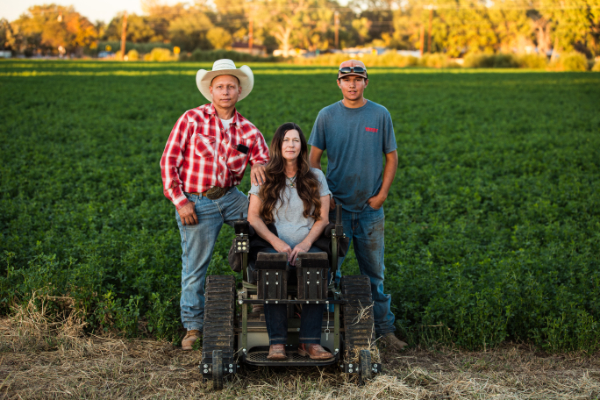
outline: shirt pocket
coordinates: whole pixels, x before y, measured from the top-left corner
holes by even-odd
[[[241,137],[241,138],[230,141],[228,145],[228,149],[227,166],[230,171],[234,172],[238,172],[242,170],[246,165],[246,160],[248,159],[250,152],[251,138],[247,137]]]
[[[215,146],[216,142],[216,138],[209,136],[196,133],[192,135],[194,146],[194,151],[196,155],[205,158],[213,158],[216,150]]]

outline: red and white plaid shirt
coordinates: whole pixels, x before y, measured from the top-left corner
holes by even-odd
[[[268,147],[262,134],[256,127],[235,110],[233,118],[228,131],[225,131],[212,103],[185,112],[176,123],[169,137],[160,162],[165,196],[179,209],[188,202],[183,192],[203,192],[214,186],[225,187],[239,185],[248,164],[265,164],[269,161]]]

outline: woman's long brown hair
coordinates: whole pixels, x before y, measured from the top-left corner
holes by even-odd
[[[317,221],[321,219],[320,215],[321,211],[320,191],[319,188],[320,184],[314,173],[310,170],[310,166],[308,160],[308,150],[306,138],[298,125],[290,122],[281,125],[276,131],[270,145],[270,159],[265,169],[266,181],[260,188],[260,197],[262,200],[262,204],[260,208],[260,216],[266,224],[274,223],[274,213],[277,202],[282,200],[282,194],[286,186],[285,161],[282,155],[282,144],[286,133],[291,130],[297,130],[299,134],[301,145],[300,153],[297,159],[297,165],[298,169],[295,184],[299,196],[303,202],[304,208],[303,216],[307,218],[312,216]]]

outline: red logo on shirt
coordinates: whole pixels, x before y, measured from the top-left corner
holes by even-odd
[[[366,129],[365,127],[366,131],[371,132],[378,132],[378,129],[374,128],[366,127]]]

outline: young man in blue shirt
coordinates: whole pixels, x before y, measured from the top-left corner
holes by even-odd
[[[391,116],[385,107],[364,98],[364,91],[368,84],[368,74],[365,66],[361,61],[349,60],[342,63],[339,68],[337,82],[343,96],[342,100],[322,109],[315,122],[308,142],[311,146],[310,163],[312,168],[320,168],[323,151],[327,150],[328,165],[327,172],[327,182],[332,193],[330,221],[334,216],[335,203],[342,205],[342,217],[345,234],[349,237],[353,245],[361,273],[370,277],[373,300],[376,335],[385,346],[396,351],[407,345],[395,336],[395,318],[391,310],[391,295],[384,293],[384,219],[383,204],[386,199],[395,176],[398,163],[397,149]],[[384,169],[382,163],[384,154],[386,162]]]

